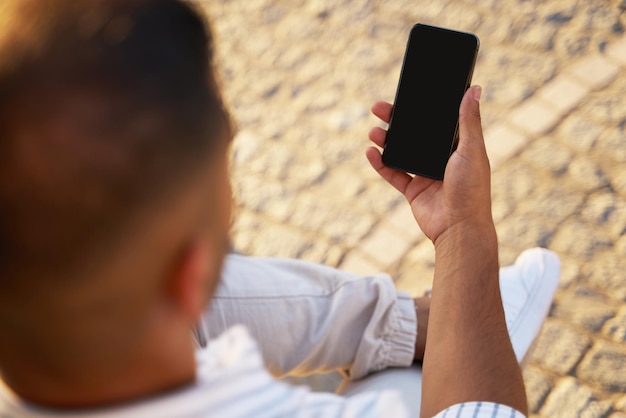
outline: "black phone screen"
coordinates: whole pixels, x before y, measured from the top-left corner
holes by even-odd
[[[393,168],[431,178],[442,179],[448,159],[456,146],[459,107],[463,96],[470,84],[478,47],[478,38],[474,35],[420,24],[416,24],[412,29],[409,38],[383,153],[383,163]]]

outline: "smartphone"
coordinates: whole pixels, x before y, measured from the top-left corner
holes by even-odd
[[[420,24],[415,24],[410,33],[392,112],[382,157],[383,163],[387,166],[406,172],[438,180],[443,179],[446,165],[458,142],[458,129],[459,107],[464,94],[470,85],[479,45],[479,39],[473,34]]]

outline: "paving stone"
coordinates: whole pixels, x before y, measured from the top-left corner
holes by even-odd
[[[250,161],[260,152],[264,142],[252,132],[241,129],[233,140],[232,150],[233,160],[233,164],[244,164]]]
[[[604,390],[611,393],[622,393],[626,392],[626,365],[626,347],[610,342],[602,341],[598,341],[584,357],[577,369],[577,373],[578,377],[587,382],[589,382],[600,387]]]
[[[247,209],[252,210],[258,213],[262,212],[278,220],[285,221],[290,217],[295,209],[295,203],[292,195],[283,183],[266,179],[259,176],[251,176],[244,181],[235,181],[233,185],[234,200],[238,204],[243,206]]]
[[[592,54],[580,60],[573,66],[568,68],[567,73],[581,82],[594,89],[600,88],[605,86],[615,79],[619,71],[619,67],[597,52],[596,54]]]
[[[569,418],[573,417],[598,418],[603,418],[611,409],[611,403],[607,401],[601,401],[593,392],[590,388],[579,383],[573,377],[566,377],[559,380],[545,402],[544,406],[540,411],[541,416],[553,418]]]
[[[296,159],[287,167],[282,176],[284,182],[288,184],[294,190],[306,188],[319,183],[324,179],[329,170],[322,160],[312,159],[308,161],[299,161]],[[352,186],[354,183],[350,183],[350,179],[346,179],[345,184]]]
[[[544,367],[550,371],[562,375],[566,375],[571,373],[585,353],[592,345],[591,339],[586,335],[575,330],[564,322],[551,319],[548,319],[545,323],[536,343],[532,358],[533,362]]]
[[[330,170],[325,175],[322,181],[312,186],[307,187],[305,193],[312,195],[331,197],[336,201],[343,202],[348,205],[357,198],[357,195],[363,191],[367,186],[364,180],[358,175],[352,171],[346,170]]]
[[[583,283],[582,283],[572,289],[572,293],[575,297],[592,298],[597,300],[602,299],[607,297],[611,298],[611,295],[607,295],[602,289],[597,289],[590,287]],[[615,304],[615,301],[612,302]]]
[[[584,207],[581,212],[581,219],[584,221],[595,224],[602,225],[610,222],[612,217],[615,213],[616,207],[616,196],[607,189],[603,189],[588,196],[587,200]]]
[[[434,263],[435,257],[433,244],[428,240],[424,240],[407,253],[403,259],[400,267],[397,272],[397,275],[394,275],[394,279],[398,288],[409,293],[415,297],[423,295],[424,292],[432,286],[434,270]]]
[[[524,46],[534,51],[550,51],[553,47],[553,39],[559,29],[555,25],[541,24],[537,24],[541,17],[538,13],[528,13],[516,13],[509,25],[509,33],[507,39],[513,42],[517,45]]]
[[[289,222],[294,227],[310,233],[327,237],[334,242],[350,247],[356,245],[372,228],[377,221],[373,214],[362,211],[355,207],[350,207],[344,202],[332,200],[332,196],[323,196],[311,194],[304,192],[299,195],[295,202],[295,207]]]
[[[553,129],[562,116],[555,107],[545,104],[537,99],[531,98],[518,107],[510,113],[508,120],[517,127],[532,136],[539,136],[545,134]]]
[[[598,254],[594,257],[593,262],[589,262],[584,265],[581,272],[581,280],[598,289],[601,289],[609,294],[614,298],[618,300],[626,300],[626,259],[622,257],[617,257],[613,251],[608,250]]]
[[[588,260],[598,252],[605,250],[612,246],[612,240],[604,231],[600,231],[592,225],[575,218],[565,221],[558,229],[550,241],[550,247],[558,253],[572,257],[576,257],[582,260]]]
[[[623,51],[625,47],[623,0],[587,0],[580,2],[529,0],[432,0],[416,5],[409,0],[382,3],[342,0],[204,0],[200,3],[209,9],[218,40],[218,60],[225,88],[224,94],[242,131],[233,144],[233,180],[238,214],[232,232],[234,246],[249,254],[285,255],[337,265],[365,274],[380,271],[379,262],[356,249],[376,225],[415,244],[389,268],[398,285],[419,296],[432,282],[434,254],[431,243],[412,228],[413,222],[402,197],[372,172],[363,156],[369,126],[379,123],[366,115],[369,104],[378,99],[393,100],[409,28],[416,20],[477,32],[482,44],[473,80],[485,87],[481,108],[493,173],[493,211],[500,235],[500,262],[509,265],[524,247],[545,243],[561,255],[563,267],[557,303],[540,341],[540,356],[525,374],[529,388],[529,400],[542,417],[605,416],[619,413],[609,408],[616,395],[592,391],[589,385],[560,377],[571,371],[588,345],[606,338],[625,345],[621,311],[606,321],[611,307],[626,299],[622,260],[626,260],[626,240],[622,207],[626,198],[626,134],[626,81]],[[509,125],[511,115],[522,119],[524,126]],[[321,383],[321,390],[333,390],[333,383]],[[594,91],[581,97],[581,86]],[[616,401],[615,409],[626,412]],[[619,65],[622,73],[612,74]]]
[[[621,167],[626,163],[626,135],[625,128],[621,128],[618,126],[611,126],[609,129],[605,130],[598,140],[598,142],[594,150],[598,152],[598,160],[602,162],[603,165],[612,160],[618,162]],[[626,100],[623,115],[625,122],[626,120]]]
[[[612,83],[606,88],[589,96],[583,105],[579,109],[588,117],[602,124],[616,133],[623,135],[626,124],[626,98],[622,96],[626,95],[626,80],[619,78]],[[615,151],[621,151],[619,148]]]
[[[600,295],[594,295],[595,297],[566,294],[559,294],[555,300],[551,312],[551,316],[563,320],[592,332],[598,332],[607,321],[615,315],[616,309],[606,296]]]
[[[314,240],[311,246],[307,248],[301,253],[300,258],[309,261],[335,267],[337,268],[345,254],[345,250],[341,247],[321,240]]]
[[[543,222],[536,219],[531,223],[522,221],[523,217],[519,218],[515,217],[510,217],[506,221],[500,222],[496,227],[499,240],[510,246],[518,248],[546,247],[551,240],[555,232],[556,226],[548,221]]]
[[[296,154],[290,149],[278,142],[272,141],[265,141],[263,145],[263,152],[257,152],[253,158],[248,160],[243,167],[239,166],[234,167],[236,171],[239,167],[246,173],[253,173],[257,176],[261,175],[268,178],[281,179],[287,168],[296,157]]]
[[[621,257],[626,258],[626,233],[623,233],[621,237],[616,242],[614,248],[616,258],[617,257]]]
[[[571,258],[566,256],[562,254],[558,254],[560,258],[561,262],[561,274],[559,283],[559,287],[563,289],[568,287],[573,284],[577,282],[580,276],[582,266],[582,262],[576,258]]]
[[[408,241],[410,243],[414,244],[427,238],[425,236],[419,227],[412,213],[410,206],[407,202],[401,202],[384,217],[382,224],[388,227]]]
[[[609,174],[611,185],[616,192],[620,194],[622,197],[626,197],[626,171],[622,170],[616,170],[613,174]]]
[[[615,401],[615,407],[619,410],[626,412],[626,396],[622,396]]]
[[[523,134],[503,123],[499,123],[487,129],[484,133],[485,143],[491,166],[493,170],[500,164],[517,153],[527,144],[528,140]]]
[[[621,65],[626,67],[626,37],[622,37],[620,40],[610,43],[606,51],[607,58],[608,58]]]
[[[235,210],[233,223],[231,230],[231,238],[233,249],[237,252],[245,254],[252,254],[252,244],[255,237],[255,231],[261,228],[263,221],[261,216],[251,211],[239,208]]]
[[[585,205],[581,213],[581,220],[601,226],[605,225],[610,236],[616,239],[623,235],[626,228],[626,199],[619,197],[611,190],[607,188],[599,191],[589,196]]]
[[[620,12],[615,3],[609,2],[599,2],[594,4],[593,7],[577,7],[578,4],[573,3],[557,2],[562,7],[566,5],[572,8],[564,11],[571,14],[560,15],[570,19],[566,23],[562,25],[554,40],[554,50],[558,56],[564,59],[569,59],[580,56],[596,50],[597,46],[607,41],[613,34],[613,27],[619,22],[618,17]]]
[[[294,194],[290,192],[286,191],[280,195],[270,196],[268,198],[260,208],[260,211],[267,216],[273,219],[287,223],[293,214],[295,207]]]
[[[551,171],[553,175],[558,176],[565,172],[573,157],[572,152],[566,147],[555,141],[546,141],[539,139],[532,142],[524,151],[522,156],[530,165]]]
[[[566,114],[579,104],[589,91],[589,87],[584,85],[565,74],[558,76],[540,89],[537,94],[537,97],[554,107],[560,114]]]
[[[385,218],[391,211],[394,208],[401,204],[406,204],[406,199],[396,190],[380,178],[376,177],[373,181],[367,182],[366,186],[362,193],[354,200],[353,205],[365,211],[374,214],[380,217]],[[374,172],[369,174],[374,177]]]
[[[520,254],[527,247],[514,247],[503,244],[501,239],[498,251],[499,251],[499,264],[502,268],[502,266],[508,266],[514,264],[517,258]]]
[[[557,129],[556,134],[561,138],[563,142],[577,151],[586,152],[592,149],[595,144],[597,139],[605,128],[595,123],[584,117],[582,113],[578,112],[574,112],[563,120]]]
[[[619,343],[626,343],[626,307],[622,307],[617,313],[614,317],[607,321],[603,328],[603,333],[611,338],[615,341]]]
[[[517,159],[513,159],[500,167],[492,174],[492,192],[495,197],[500,198],[507,199],[515,203],[521,202],[528,198],[533,192],[537,186],[536,181],[535,170],[527,164]]]
[[[429,19],[431,24],[441,25],[445,27],[456,27],[463,31],[475,32],[481,23],[482,21],[481,14],[476,11],[473,7],[462,6],[457,3],[453,5],[447,5],[443,12],[444,13],[437,13],[432,15],[431,19]]]
[[[516,202],[505,198],[504,193],[498,193],[494,191],[492,194],[492,216],[495,223],[497,225],[514,211],[516,206]]]
[[[330,112],[326,120],[326,122],[329,128],[336,131],[344,131],[354,126],[359,120],[367,118],[369,112],[366,105],[362,103],[350,103],[337,110]]]
[[[389,266],[397,263],[400,259],[410,248],[410,242],[402,237],[393,230],[389,228],[379,225],[366,237],[361,242],[358,247],[361,252],[377,261],[376,265],[385,266]]]
[[[311,245],[311,239],[301,232],[293,228],[280,224],[264,223],[263,228],[258,229],[255,233],[250,250],[250,255],[261,256],[267,256],[287,258],[299,258]]]
[[[535,223],[542,223],[553,230],[565,220],[574,214],[578,213],[585,203],[585,195],[581,193],[573,193],[571,189],[575,189],[570,183],[568,179],[560,177],[548,182],[544,181],[537,182],[537,186],[531,195],[517,204],[517,208],[516,217],[525,218],[533,217]],[[546,178],[542,176],[536,176],[539,178]]]
[[[583,191],[592,191],[607,186],[609,183],[601,167],[589,158],[581,157],[579,156],[570,163],[568,167],[568,175],[577,186]]]
[[[371,258],[360,253],[354,250],[352,250],[346,255],[340,264],[340,269],[349,272],[361,275],[368,275],[375,274],[381,271],[381,268],[374,264]]]
[[[551,379],[543,372],[539,368],[532,366],[528,366],[523,370],[524,384],[525,382],[529,411],[532,413],[537,413],[548,395],[553,386]]]
[[[483,96],[481,100],[482,112],[485,117],[489,115],[491,111],[495,111],[512,108],[531,96],[538,87],[554,77],[558,70],[558,62],[552,55],[516,48],[510,48],[506,43],[496,42],[487,45],[482,38],[482,44],[474,74],[474,82],[480,84],[484,87]],[[513,7],[519,7],[520,3],[516,2]],[[505,26],[504,31],[509,31]],[[482,32],[478,35],[483,36]]]

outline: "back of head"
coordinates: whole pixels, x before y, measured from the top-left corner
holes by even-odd
[[[0,329],[0,343],[17,335],[32,333],[33,329],[20,330],[29,315],[46,315],[56,295],[67,291],[78,292],[91,286],[89,273],[110,263],[129,234],[137,233],[135,226],[146,213],[176,197],[177,190],[209,161],[211,153],[220,146],[228,127],[212,68],[212,39],[204,22],[189,4],[174,0],[4,0],[0,6],[0,175]],[[117,308],[112,304],[98,307],[104,312]]]
[[[201,20],[186,4],[177,1],[105,0],[15,0],[4,2],[6,25],[2,25],[0,37],[0,295],[29,272],[51,274],[59,270],[65,277],[74,262],[76,266],[84,254],[112,239],[133,211],[152,203],[199,165],[225,125],[218,93],[211,70],[211,41]]]

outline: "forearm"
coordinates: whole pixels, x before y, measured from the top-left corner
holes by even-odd
[[[500,294],[498,277],[497,240],[493,224],[480,227],[455,227],[447,230],[436,241],[436,259],[429,325],[429,332],[423,367],[424,378],[422,416],[429,417],[454,404],[472,401],[490,401],[510,406],[526,414],[527,408],[523,380],[508,336]]]

